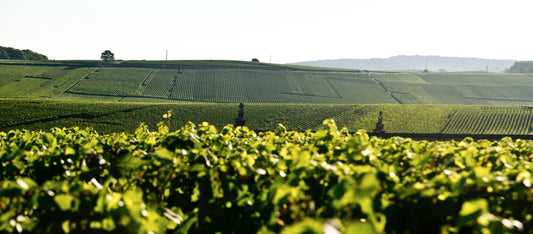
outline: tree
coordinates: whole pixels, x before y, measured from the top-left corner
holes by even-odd
[[[256,58],[254,58],[250,61],[254,62],[258,62],[260,61]]]
[[[114,59],[114,54],[109,50],[105,50],[101,55],[101,59],[106,62],[109,61],[113,61]]]
[[[517,61],[509,68],[505,70],[508,73],[529,73],[533,72],[533,61]]]
[[[45,56],[37,53],[27,49],[21,50],[9,47],[4,47],[0,46],[0,59],[4,59],[23,60],[47,60],[49,59]]]

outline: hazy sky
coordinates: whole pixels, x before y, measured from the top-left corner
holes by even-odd
[[[533,1],[528,0],[321,0],[126,0],[0,0],[0,46],[28,49],[47,55],[51,59],[99,59],[101,52],[108,49],[114,52],[116,59],[131,59],[164,60],[168,48],[168,60],[195,59],[219,59],[250,60],[255,57],[264,62],[283,63],[325,59],[348,58],[382,58],[397,55],[431,55],[525,60],[533,60],[533,32],[531,28]]]

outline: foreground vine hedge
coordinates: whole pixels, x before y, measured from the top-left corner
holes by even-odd
[[[206,123],[195,125],[190,123],[171,133],[163,122],[152,132],[143,124],[133,133],[119,133],[100,135],[92,129],[56,128],[46,132],[18,130],[0,133],[0,231],[41,233],[80,232],[154,233],[173,232],[204,233],[222,232],[249,233],[295,233],[299,232],[322,233],[424,233],[517,232],[533,230],[533,191],[531,187],[533,142],[507,138],[494,142],[465,139],[461,141],[432,142],[398,138],[383,139],[370,137],[364,132],[350,133],[345,129],[338,129],[332,120],[325,120],[322,130],[301,132],[287,131],[281,124],[276,131],[256,133],[246,128],[227,126],[219,130]]]

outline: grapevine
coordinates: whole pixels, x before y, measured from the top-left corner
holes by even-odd
[[[338,129],[333,120],[327,119],[318,131],[289,131],[281,124],[276,130],[257,133],[245,127],[226,126],[218,129],[207,123],[196,124],[188,123],[176,131],[171,131],[162,122],[154,132],[142,123],[134,133],[120,132],[102,135],[90,128],[54,128],[48,131],[14,130],[0,133],[0,232],[142,232],[146,233],[177,232],[200,233],[228,232],[276,232],[289,233],[309,231],[318,233],[328,230],[343,232],[366,230],[378,233],[411,232],[423,233],[472,231],[479,232],[515,232],[533,229],[532,212],[533,190],[531,186],[533,141],[506,138],[493,142],[468,138],[461,141],[419,141],[396,137],[385,139],[370,137],[362,130],[351,134],[346,128]],[[172,117],[169,111],[164,118]]]

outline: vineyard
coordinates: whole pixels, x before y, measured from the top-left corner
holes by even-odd
[[[477,141],[467,138],[462,141],[428,142],[394,137],[389,139],[371,138],[364,132],[349,133],[346,129],[338,129],[333,120],[325,120],[319,131],[288,131],[282,124],[274,131],[256,133],[246,128],[226,126],[220,129],[206,123],[196,125],[189,123],[174,132],[168,130],[170,111],[154,131],[142,124],[132,133],[118,132],[102,136],[90,128],[55,128],[48,131],[19,131],[0,132],[0,231],[5,232],[25,232],[68,233],[91,232],[150,233],[178,232],[185,233],[239,232],[244,233],[356,233],[509,233],[533,230],[532,202],[533,192],[531,188],[533,141],[505,139],[498,141]]]
[[[129,68],[119,69],[112,69],[107,68],[103,69],[98,69],[89,75],[85,77],[67,91],[68,93],[85,94],[97,96],[131,96],[135,95],[137,90],[152,76],[153,70],[140,68],[133,69]]]
[[[533,133],[532,124],[532,107],[502,107],[482,106],[484,107],[473,108],[455,113],[443,131],[443,133],[462,133],[467,132],[473,134],[497,134],[503,132],[509,134],[524,135]]]
[[[533,141],[506,137],[497,141],[479,140],[419,141],[404,137],[378,138],[365,133],[373,129],[381,111],[386,133],[395,136],[405,133],[424,134],[514,135],[523,139],[533,132],[533,77],[527,74],[467,73],[410,73],[376,72],[295,66],[237,61],[116,61],[108,64],[95,61],[1,61],[0,69],[0,232],[55,233],[104,232],[127,233],[467,233],[512,233],[533,231],[533,208],[532,169]],[[241,101],[245,104],[246,127],[232,127]]]
[[[533,94],[529,91],[533,86],[533,78],[526,74],[479,73],[411,73],[381,74],[370,74],[374,79],[380,82],[399,103],[406,104],[420,103],[421,104],[470,104],[493,105],[529,105],[533,100]]]
[[[244,108],[247,128],[257,131],[266,131],[275,129],[280,123],[290,130],[317,130],[323,119],[330,118],[334,119],[340,127],[345,127],[352,131],[363,129],[369,131],[373,130],[380,111],[383,112],[386,133],[449,134],[466,134],[527,135],[532,132],[533,114],[528,106],[425,105],[406,104],[402,105],[392,104],[369,105],[311,104],[246,104]],[[238,109],[238,104],[206,103],[199,104],[175,103],[107,102],[67,101],[48,101],[2,100],[0,107],[0,132],[18,129],[39,130],[47,130],[54,127],[91,127],[102,133],[123,132],[121,131],[134,132],[138,123],[144,123],[151,127],[155,127],[159,119],[159,114],[171,109],[175,114],[171,122],[171,127],[181,126],[190,121],[197,124],[206,121],[218,128],[234,123]],[[160,75],[161,71],[155,75],[154,80]]]
[[[70,61],[24,62],[9,61],[0,63],[0,98],[20,98],[35,99],[72,100],[148,102],[275,103],[348,104],[462,104],[491,105],[529,105],[533,100],[533,78],[527,74],[477,73],[416,73],[376,72],[308,67],[238,61],[118,61],[114,63],[101,63],[97,61]]]

